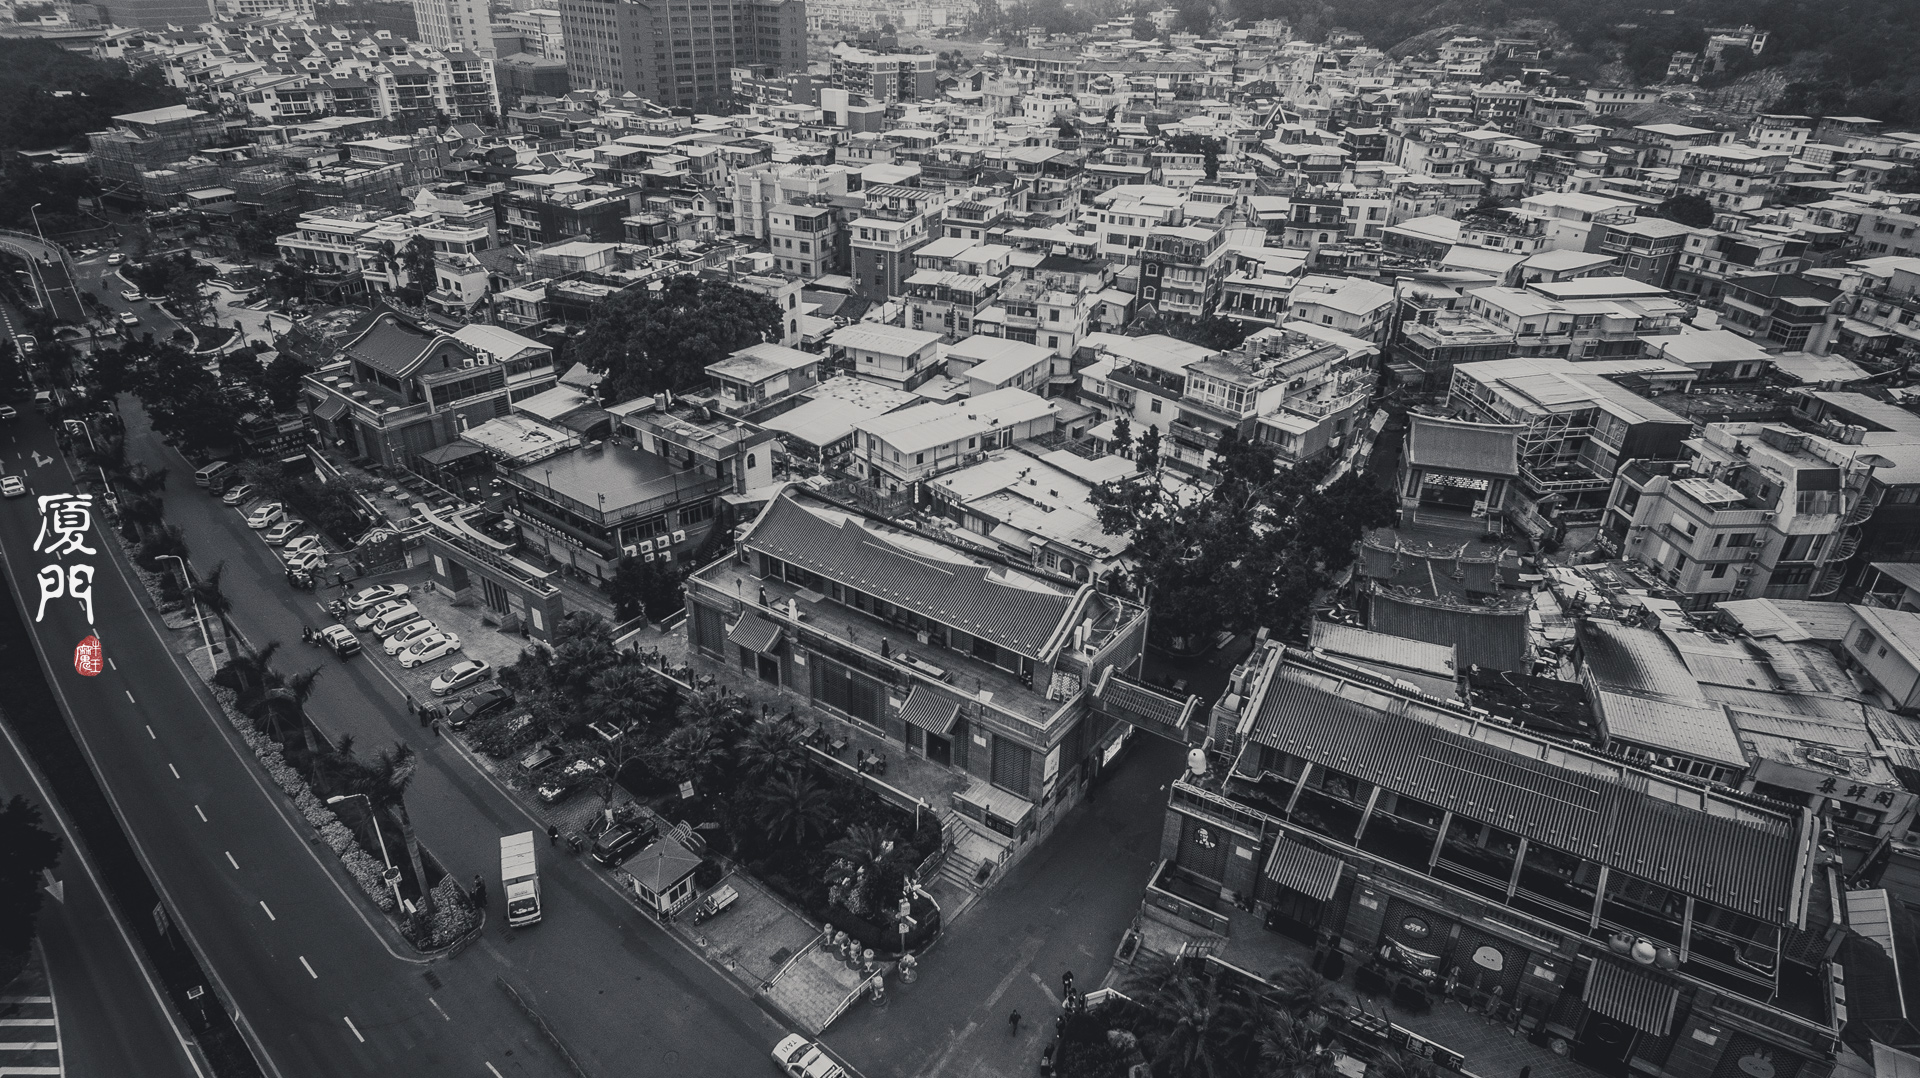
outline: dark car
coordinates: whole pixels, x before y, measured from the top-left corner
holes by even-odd
[[[500,708],[510,706],[515,700],[514,693],[494,684],[470,694],[457,704],[449,707],[443,720],[446,726],[456,730]]]
[[[649,820],[636,823],[617,826],[602,835],[595,841],[591,852],[594,859],[609,867],[616,867],[634,852],[640,849],[654,836],[656,828]]]

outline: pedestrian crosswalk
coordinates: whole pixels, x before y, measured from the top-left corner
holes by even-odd
[[[63,1075],[57,1013],[51,995],[12,994],[0,996],[0,1078]]]

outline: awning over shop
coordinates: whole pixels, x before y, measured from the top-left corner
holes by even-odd
[[[1343,863],[1336,858],[1279,837],[1265,869],[1266,877],[1274,883],[1320,901],[1327,901],[1332,897],[1340,879]]]
[[[744,614],[727,636],[729,642],[755,652],[770,653],[780,640],[781,626],[758,614],[749,612]]]
[[[338,419],[347,409],[347,404],[345,400],[339,397],[329,397],[315,409],[313,414],[317,418],[330,423]]]
[[[926,731],[945,736],[951,734],[966,699],[958,693],[922,682],[914,685],[902,706],[901,716],[904,721]]]
[[[482,455],[486,452],[480,447],[466,442],[454,442],[428,451],[418,455],[421,461],[436,466],[444,466],[475,455]]]
[[[1582,997],[1589,1009],[1656,1036],[1665,1036],[1670,1030],[1678,996],[1677,988],[1639,972],[1602,960],[1595,960]]]

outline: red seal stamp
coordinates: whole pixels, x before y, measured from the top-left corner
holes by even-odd
[[[77,643],[74,654],[74,669],[82,676],[98,676],[101,672],[104,660],[101,642],[92,634]]]

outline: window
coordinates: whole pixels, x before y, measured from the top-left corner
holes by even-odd
[[[1150,400],[1150,412],[1157,414],[1161,413],[1162,409],[1162,402],[1156,398]]]

